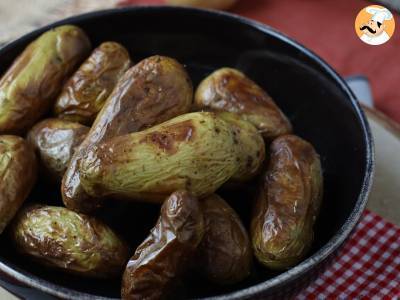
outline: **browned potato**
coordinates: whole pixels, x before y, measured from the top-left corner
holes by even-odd
[[[201,200],[201,207],[204,218],[205,230],[203,239],[199,246],[196,262],[196,269],[205,277],[209,280],[215,283],[224,285],[237,283],[245,278],[250,274],[252,263],[252,253],[251,246],[248,235],[238,215],[222,198],[215,194]]]
[[[251,227],[251,235],[254,252],[260,263],[269,268],[280,270],[287,269],[300,261],[310,248],[313,240],[313,226],[319,211],[323,190],[323,180],[319,157],[311,144],[294,135],[285,135],[274,140],[270,148],[271,157],[267,171],[263,178],[263,183],[256,201]]]
[[[162,207],[160,216],[155,226],[146,240],[136,249],[135,253],[129,261],[126,268],[123,276],[121,292],[123,299],[161,299],[174,293],[174,285],[178,282],[179,278],[191,264],[196,250],[202,238],[204,231],[204,227],[203,216],[197,199],[185,191],[177,191],[170,196],[164,203]]]
[[[126,244],[105,224],[95,218],[74,212],[62,207],[39,205],[30,205],[19,213],[12,225],[11,236],[17,251],[44,265],[60,269],[66,272],[88,277],[103,278],[119,277],[129,257],[129,251]]]
[[[79,146],[89,131],[89,127],[83,126],[81,124],[59,119],[45,119],[34,126],[28,133],[28,141],[36,151],[40,160],[40,164],[44,171],[45,175],[57,182],[60,182],[67,168],[71,158],[75,150],[75,148]]]
[[[210,109],[218,111],[228,111],[233,113],[237,113],[245,120],[253,124],[266,139],[271,139],[291,132],[291,125],[289,121],[272,99],[264,90],[238,70],[227,68],[223,68],[214,72],[201,82],[198,87],[195,94],[195,109]]]
[[[65,25],[57,27],[46,32],[28,46],[19,57],[15,60],[13,64],[0,80],[0,133],[13,134],[23,134],[45,113],[49,110],[61,89],[64,81],[85,58],[89,54],[90,48],[90,42],[87,36],[80,28],[70,25]]]
[[[232,7],[237,1],[238,0],[166,0],[166,3],[172,5],[192,6],[197,7],[203,8],[218,9],[228,9]]]
[[[15,136],[5,135],[0,137],[0,235],[14,216],[29,194],[36,180],[36,175],[37,167],[36,158],[33,150],[23,138]]]
[[[123,46],[114,42],[105,42],[93,51],[90,57],[85,61],[74,75],[69,80],[64,86],[61,94],[58,98],[55,105],[55,113],[58,117],[87,125],[92,123],[120,78],[131,65],[129,54]]]
[[[125,73],[109,97],[96,119],[89,133],[74,155],[62,183],[62,189],[63,201],[68,208],[79,211],[91,211],[102,204],[98,201],[88,196],[81,186],[78,163],[89,149],[113,137],[141,130],[185,113],[189,111],[192,105],[193,91],[190,79],[183,66],[170,57],[154,56],[140,62]]]

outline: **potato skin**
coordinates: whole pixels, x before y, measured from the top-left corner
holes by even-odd
[[[60,269],[66,272],[88,277],[101,278],[111,278],[120,275],[129,257],[129,251],[126,245],[107,225],[92,217],[74,212],[62,207],[39,205],[29,205],[19,213],[12,225],[11,236],[17,251],[44,265]]]
[[[33,150],[23,138],[9,135],[0,136],[0,235],[17,212],[20,207],[28,196],[36,181],[37,173],[37,164],[35,154]]]
[[[61,89],[63,82],[74,70],[77,66],[88,54],[90,50],[90,42],[87,36],[80,28],[70,25],[64,25],[47,31],[29,45],[17,59],[0,80],[0,134],[23,134],[45,113],[49,110]]]
[[[296,264],[303,258],[310,248],[313,240],[313,226],[319,211],[323,192],[323,177],[319,157],[312,145],[297,136],[291,135],[285,135],[274,140],[270,148],[271,156],[268,168],[264,176],[261,188],[255,204],[251,227],[252,242],[255,255],[260,263],[271,269],[284,270]]]
[[[27,137],[28,141],[36,151],[40,160],[40,165],[43,169],[45,175],[49,177],[52,181],[60,182],[76,149],[81,143],[89,131],[89,127],[84,126],[78,123],[68,121],[59,119],[45,119],[34,126],[28,133]]]
[[[230,68],[222,68],[215,71],[201,82],[198,87],[195,94],[195,109],[211,109],[217,111],[227,111],[238,114],[245,120],[253,124],[263,136],[265,139],[270,140],[281,135],[290,133],[292,129],[289,121],[272,99],[264,90],[238,70]]]
[[[86,192],[93,197],[106,197],[123,198],[131,200],[144,200],[161,203],[172,192],[179,189],[186,189],[197,197],[204,197],[214,192],[224,183],[237,173],[239,166],[238,162],[240,153],[234,142],[234,137],[232,129],[224,120],[209,112],[199,112],[182,115],[146,130],[110,139],[96,147],[91,148],[80,162],[79,168],[81,176],[81,183]]]
[[[198,245],[202,238],[204,231],[204,225],[203,216],[197,199],[191,195],[186,191],[176,191],[162,205],[160,217],[147,238],[136,250],[134,254],[129,261],[123,275],[121,291],[122,299],[162,299],[173,294],[173,287],[191,263]]]
[[[144,129],[160,123],[187,112],[191,109],[193,97],[193,89],[190,79],[183,66],[171,58],[160,56],[153,56],[143,60],[128,70],[122,77],[99,113],[89,133],[74,155],[62,181],[62,193],[64,204],[71,209],[83,212],[90,212],[101,206],[101,202],[97,199],[90,198],[81,185],[78,164],[82,157],[84,157],[87,150],[111,138]]]
[[[62,91],[55,104],[54,110],[56,115],[61,118],[86,125],[90,125],[92,123],[120,78],[130,66],[131,62],[128,51],[121,45],[115,42],[104,42],[99,47],[94,50],[90,56],[80,67],[64,86]]]
[[[205,277],[212,282],[222,285],[234,284],[244,279],[250,275],[252,264],[252,251],[250,241],[247,233],[238,215],[222,198],[215,194],[201,200],[201,208],[203,213],[205,229],[204,235],[202,241],[199,246],[196,262],[196,269]]]
[[[216,115],[221,118],[229,124],[233,131],[234,137],[234,142],[239,151],[238,160],[239,167],[238,171],[234,174],[229,183],[238,182],[243,182],[248,181],[258,175],[262,168],[265,157],[265,146],[263,138],[257,130],[251,123],[244,120],[237,114],[226,112],[221,112]]]

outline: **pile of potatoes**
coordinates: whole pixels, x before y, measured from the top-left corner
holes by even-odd
[[[191,80],[183,66],[172,57],[152,56],[134,64],[124,46],[114,42],[104,42],[92,51],[89,38],[79,27],[64,25],[44,33],[27,47],[0,80],[0,233],[8,235],[18,253],[49,267],[82,276],[101,278],[122,278],[121,294],[123,299],[155,299],[173,297],[179,287],[178,281],[193,270],[212,283],[226,286],[242,281],[251,274],[255,262],[273,270],[285,270],[301,261],[309,250],[313,240],[313,227],[321,204],[323,180],[319,157],[311,144],[291,133],[292,125],[266,92],[237,69],[226,68],[218,69],[202,81],[194,93]],[[139,201],[161,204],[160,218],[140,245],[129,245],[113,230],[96,216],[96,211],[108,202]],[[236,188],[256,181],[259,187],[256,198],[243,199],[253,210],[251,224],[243,225],[238,213],[217,193],[222,189]],[[59,187],[65,208],[41,204],[39,199],[32,199],[24,205],[39,175]]]

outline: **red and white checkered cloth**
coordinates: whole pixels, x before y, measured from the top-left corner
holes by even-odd
[[[372,212],[366,210],[362,218],[355,231],[340,251],[335,261],[313,282],[302,292],[295,299],[400,299],[400,228]]]

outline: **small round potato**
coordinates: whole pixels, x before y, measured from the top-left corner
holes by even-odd
[[[37,175],[37,164],[34,151],[23,138],[15,136],[5,135],[0,136],[0,235],[28,196],[35,183]]]
[[[120,44],[113,42],[104,42],[99,47],[94,50],[90,56],[67,82],[64,86],[62,92],[56,102],[54,110],[56,115],[61,118],[71,121],[87,125],[93,124],[92,123],[120,78],[130,66],[131,62],[128,51]]]
[[[102,278],[112,278],[120,275],[129,257],[129,251],[125,243],[106,225],[95,218],[74,212],[62,207],[38,205],[30,205],[20,212],[13,223],[11,234],[17,251],[32,258],[36,261],[48,266],[57,268],[67,272],[89,277]]]
[[[227,111],[238,114],[245,120],[253,124],[263,136],[265,139],[270,140],[284,134],[290,133],[292,129],[289,121],[267,93],[259,86],[239,71],[231,68],[223,68],[214,72],[202,81],[197,88],[195,95],[195,109],[209,109],[217,111]]]
[[[193,90],[191,81],[183,66],[174,59],[161,56],[153,56],[143,60],[128,70],[119,81],[97,117],[90,131],[75,153],[62,181],[62,193],[64,204],[71,209],[82,212],[90,212],[101,206],[101,200],[92,198],[86,193],[81,184],[78,163],[84,157],[88,149],[94,148],[101,143],[111,138],[145,129],[187,112],[191,109],[193,97]]]
[[[269,166],[263,178],[263,182],[254,209],[251,227],[252,242],[255,255],[260,263],[271,269],[284,270],[298,263],[306,254],[310,248],[313,240],[313,226],[319,211],[323,190],[323,180],[319,157],[311,144],[294,135],[285,135],[274,140],[270,147],[271,156]]]
[[[1,79],[0,82],[0,133],[5,134],[23,134],[44,114],[49,110],[61,90],[64,81],[86,57],[89,53],[90,49],[90,41],[84,32],[78,27],[71,25],[63,25],[47,31],[29,45],[17,59]]]
[[[250,241],[247,233],[238,215],[222,198],[215,194],[201,200],[201,208],[203,213],[205,229],[204,236],[199,246],[196,262],[196,269],[205,277],[212,282],[223,285],[234,284],[246,278],[250,274],[252,265],[252,251]]]
[[[197,200],[186,191],[177,191],[167,198],[162,206],[160,216],[155,226],[146,240],[136,249],[135,253],[129,261],[124,272],[121,291],[122,299],[163,299],[169,296],[173,299],[174,290],[173,288],[181,275],[188,269],[192,262],[196,250],[201,240],[204,233],[204,225],[203,216]]]
[[[45,175],[49,177],[53,181],[60,182],[76,149],[81,143],[89,131],[89,128],[81,124],[59,119],[45,119],[37,124],[29,131],[27,139],[36,151],[40,160],[40,166],[43,170]]]

